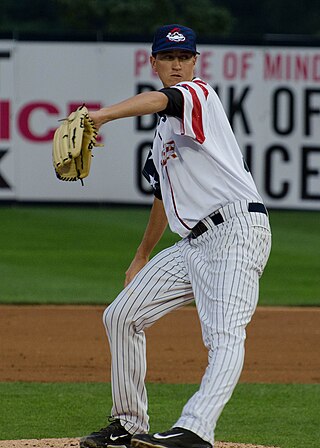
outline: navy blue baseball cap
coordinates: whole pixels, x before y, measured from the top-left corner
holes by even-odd
[[[152,48],[152,55],[156,55],[158,53],[163,51],[178,50],[184,50],[189,51],[195,54],[199,54],[196,48],[196,34],[192,29],[182,25],[176,24],[172,24],[170,25],[165,25],[157,29],[155,33]]]

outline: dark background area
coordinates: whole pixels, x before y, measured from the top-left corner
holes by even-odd
[[[219,37],[226,38],[260,38],[266,35],[286,35],[292,37],[303,36],[315,38],[320,38],[320,0],[248,0],[244,1],[234,0],[83,0],[2,0],[0,12],[0,36],[9,36],[18,38],[22,35],[35,34],[57,35],[62,34],[87,34],[99,35],[104,39],[122,39],[124,35],[136,37],[143,36],[151,36],[157,27],[165,23],[179,23],[187,25],[195,29],[200,39]]]

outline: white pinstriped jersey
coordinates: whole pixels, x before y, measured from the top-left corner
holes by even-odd
[[[242,154],[236,140],[222,105],[213,88],[200,79],[196,77],[193,81],[180,83],[172,87],[180,90],[183,96],[183,119],[165,115],[159,120],[153,144],[152,156],[155,167],[159,175],[162,198],[171,230],[183,237],[187,236],[192,228],[201,220],[222,206],[241,200],[247,200],[255,202],[262,202],[251,175],[245,167]]]

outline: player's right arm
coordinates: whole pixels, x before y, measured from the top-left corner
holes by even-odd
[[[164,93],[157,91],[152,91],[148,92],[144,92],[121,102],[101,109],[97,111],[90,111],[89,114],[98,130],[103,124],[119,119],[130,117],[146,115],[160,112],[166,108],[168,103],[168,98]]]
[[[154,200],[149,219],[144,235],[135,255],[135,256],[126,272],[125,287],[147,263],[149,260],[150,255],[152,251],[161,238],[168,224],[162,201],[154,196]]]

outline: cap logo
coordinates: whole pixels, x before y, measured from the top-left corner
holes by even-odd
[[[183,42],[186,40],[185,36],[181,33],[179,28],[174,28],[166,36],[169,41],[178,42]]]

